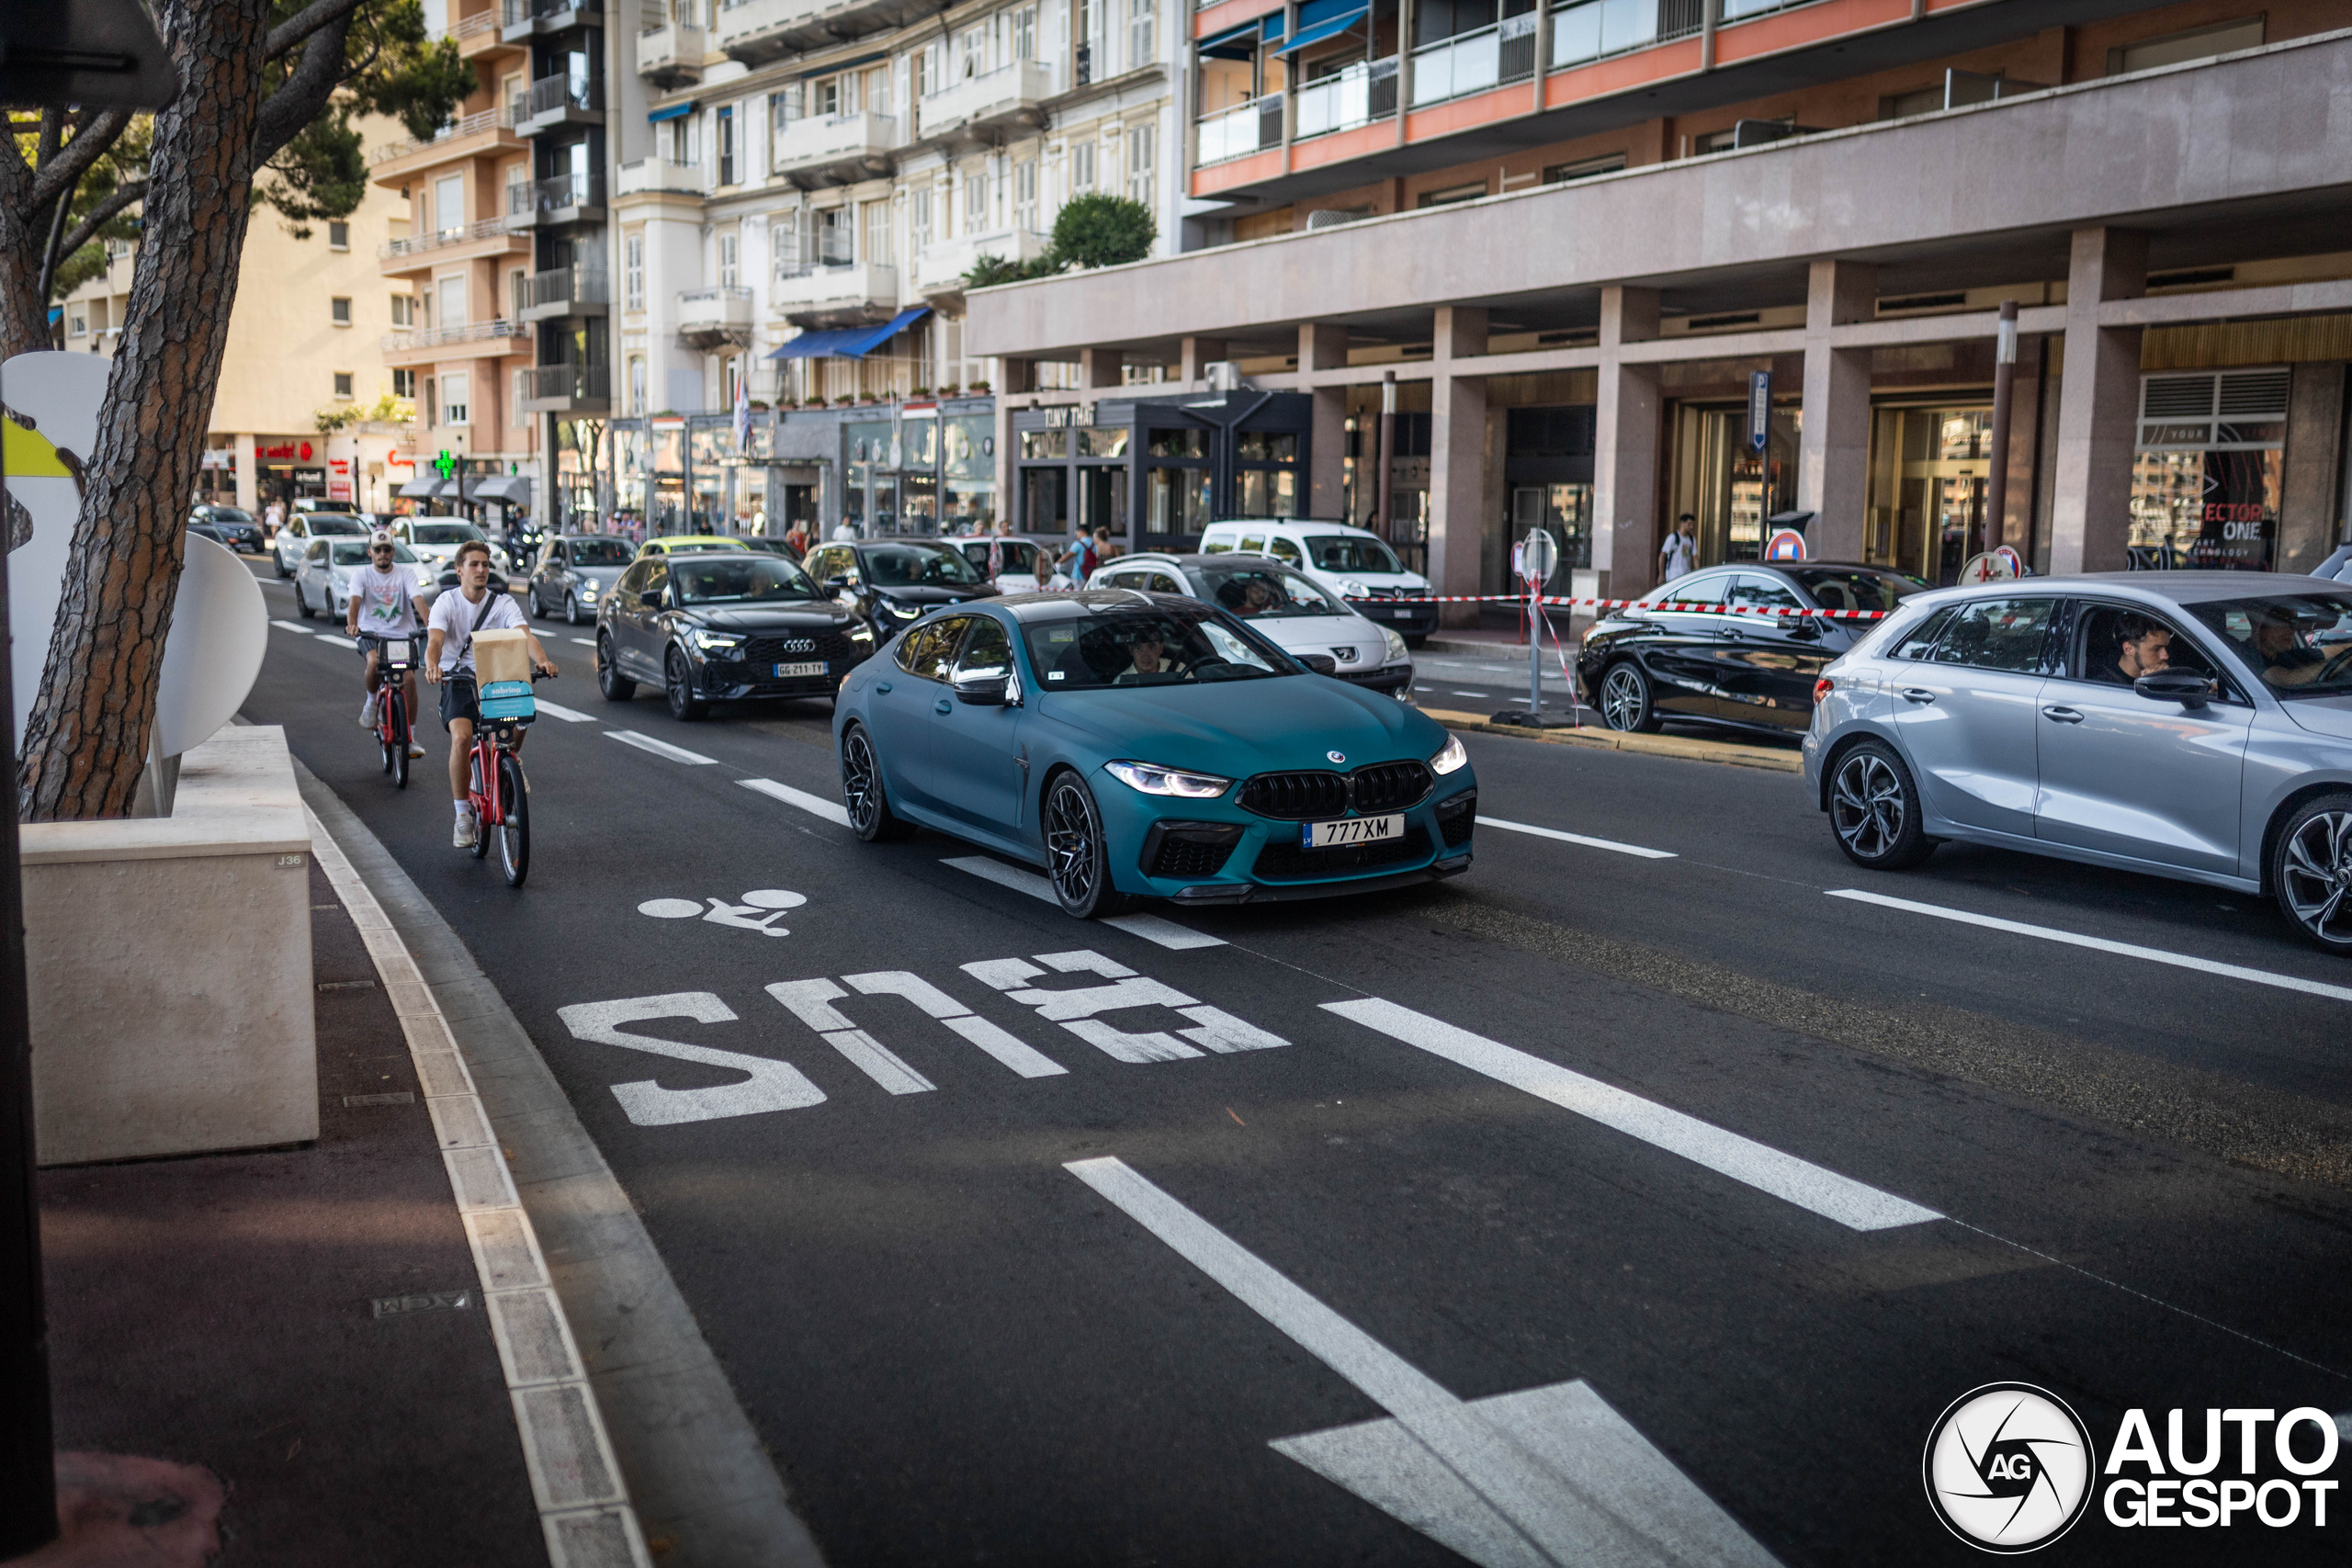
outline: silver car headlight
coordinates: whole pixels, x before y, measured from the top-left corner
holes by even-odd
[[[1383,635],[1385,649],[1385,661],[1391,663],[1402,662],[1409,660],[1409,650],[1402,637],[1391,628],[1384,626],[1379,628]]]
[[[1147,763],[1117,761],[1105,763],[1105,771],[1138,792],[1153,795],[1180,797],[1189,799],[1211,799],[1221,795],[1232,785],[1232,780],[1216,775],[1175,770]]]
[[[583,601],[592,601],[596,597],[598,590],[595,584],[590,581],[582,581],[575,591],[578,597]]]
[[[1434,773],[1442,776],[1450,774],[1467,765],[1469,760],[1464,748],[1457,736],[1449,735],[1446,744],[1428,763]]]

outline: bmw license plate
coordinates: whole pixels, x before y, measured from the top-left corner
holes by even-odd
[[[773,665],[773,679],[786,679],[800,677],[821,677],[827,673],[828,666],[824,660],[778,663]]]
[[[1301,824],[1301,844],[1307,849],[1335,847],[1402,838],[1404,830],[1403,815],[1388,815]]]

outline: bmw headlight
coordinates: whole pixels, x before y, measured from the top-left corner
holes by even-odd
[[[1219,776],[1182,771],[1144,763],[1120,761],[1105,763],[1105,771],[1144,795],[1197,799],[1216,798],[1231,787],[1232,780]]]
[[[1458,736],[1449,735],[1446,744],[1429,762],[1432,772],[1441,776],[1449,774],[1467,765],[1469,760]]]
[[[692,639],[695,647],[702,651],[708,652],[730,649],[740,647],[743,640],[741,637],[698,629],[692,634]]]
[[[1382,630],[1385,649],[1385,662],[1392,663],[1407,661],[1409,658],[1409,651],[1402,637],[1393,629],[1385,626],[1378,629]]]

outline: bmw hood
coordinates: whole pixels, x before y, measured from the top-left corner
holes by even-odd
[[[1326,677],[1304,675],[1210,684],[1044,694],[1054,719],[1098,737],[1117,756],[1242,778],[1261,772],[1303,770],[1347,772],[1367,764],[1407,760],[1427,761],[1443,749],[1447,737],[1442,727],[1410,706]]]
[[[715,630],[752,634],[782,631],[822,631],[842,629],[851,624],[854,617],[828,602],[749,606],[734,608],[689,606],[686,612],[699,624]]]
[[[2341,740],[2352,741],[2352,697],[2290,698],[2282,700],[2281,705],[2292,720],[2303,728]]]

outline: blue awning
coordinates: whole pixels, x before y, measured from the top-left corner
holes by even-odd
[[[694,101],[690,100],[649,112],[648,118],[649,123],[656,123],[680,118],[691,113],[697,107]]]
[[[1279,55],[1288,55],[1346,31],[1363,20],[1369,13],[1369,5],[1358,4],[1351,8],[1311,26],[1303,26],[1298,34],[1274,51]]]
[[[826,357],[860,358],[876,349],[930,312],[930,307],[914,307],[900,312],[883,324],[802,333],[766,356],[772,359]]]
[[[48,321],[51,325],[54,325],[62,320],[63,309],[62,305],[51,307]]]
[[[1261,21],[1254,20],[1198,41],[1198,48],[1203,56],[1222,58],[1248,58],[1255,53],[1261,31]]]

